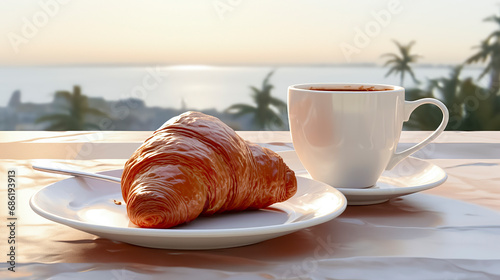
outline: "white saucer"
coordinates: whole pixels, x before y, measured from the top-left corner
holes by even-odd
[[[288,234],[298,230],[326,222],[338,216],[345,210],[347,203],[344,195],[326,184],[306,178],[297,177],[298,187],[297,193],[287,201],[275,204],[265,209],[224,214],[220,214],[209,217],[200,217],[187,224],[168,229],[158,229],[138,228],[129,221],[126,211],[126,207],[123,201],[120,184],[90,179],[72,177],[45,187],[33,195],[30,201],[31,208],[38,214],[50,220],[93,234],[106,238],[146,247],[176,249],[210,249],[234,247],[252,244]],[[123,170],[116,170],[103,173],[107,175],[119,177]],[[122,202],[120,206],[114,200]]]
[[[349,205],[367,205],[381,203],[385,202],[392,198],[414,193],[433,188],[445,182],[447,178],[447,174],[439,167],[429,162],[413,157],[408,157],[391,170],[386,170],[373,187],[361,189],[354,189],[336,188],[346,196]],[[300,161],[295,151],[284,151],[279,153],[290,168],[295,171],[297,176],[311,178],[311,177]]]

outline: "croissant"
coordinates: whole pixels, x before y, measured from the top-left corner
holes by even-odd
[[[217,118],[198,112],[187,112],[169,120],[157,130],[137,149],[125,164],[121,180],[121,188],[130,221],[139,227],[150,228],[168,228],[191,221],[201,215],[207,216],[222,212],[264,208],[274,203],[284,201],[295,195],[297,188],[297,181],[294,173],[275,152],[244,140],[230,128]]]

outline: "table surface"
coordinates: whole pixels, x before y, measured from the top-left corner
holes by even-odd
[[[33,212],[28,204],[29,198],[37,191],[68,176],[37,172],[31,169],[31,165],[51,162],[91,172],[96,172],[121,168],[130,155],[151,132],[0,132],[0,177],[6,182],[8,169],[15,168],[18,176],[16,218],[16,272],[8,271],[6,252],[8,248],[7,195],[6,183],[0,188],[0,205],[3,225],[1,230],[3,259],[1,263],[0,279],[165,279],[167,275],[172,278],[227,279],[500,279],[500,132],[445,132],[436,140],[413,156],[433,162],[447,172],[449,178],[441,186],[419,193],[396,198],[381,204],[365,206],[349,206],[341,216],[326,223],[257,244],[237,248],[191,251],[144,248],[102,238],[44,219]],[[279,151],[294,149],[288,132],[237,132],[244,138]],[[403,131],[400,150],[422,140],[430,132],[413,132]]]

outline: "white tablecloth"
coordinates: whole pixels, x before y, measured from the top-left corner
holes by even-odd
[[[445,132],[432,144],[413,156],[428,160],[444,169],[450,177],[442,186],[424,192],[393,199],[386,203],[368,206],[349,206],[343,214],[332,221],[258,244],[237,248],[201,251],[166,250],[145,248],[105,239],[52,222],[37,215],[29,208],[28,199],[38,190],[67,176],[36,172],[30,168],[33,163],[53,162],[92,172],[121,168],[126,160],[150,132],[0,132],[0,176],[4,183],[0,190],[0,204],[3,224],[7,224],[7,170],[15,167],[19,180],[17,191],[16,273],[8,271],[6,252],[8,248],[6,226],[2,226],[1,234],[4,238],[0,247],[4,260],[1,265],[0,278],[5,279],[256,279],[500,279],[500,132]],[[279,151],[293,149],[288,132],[239,132],[243,137]],[[403,132],[400,148],[419,142],[428,132]]]

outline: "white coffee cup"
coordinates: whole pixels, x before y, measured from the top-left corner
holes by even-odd
[[[442,102],[431,98],[426,98],[415,101],[405,101],[404,88],[397,86],[374,84],[341,84],[327,83],[325,84],[302,84],[290,86],[288,90],[288,111],[291,134],[294,147],[300,160],[313,178],[339,188],[366,188],[374,185],[384,170],[391,169],[402,160],[423,147],[439,136],[446,127],[449,117],[447,108]],[[442,122],[436,130],[420,143],[400,153],[396,152],[403,124],[417,107],[424,104],[433,104],[440,108],[443,114]]]

